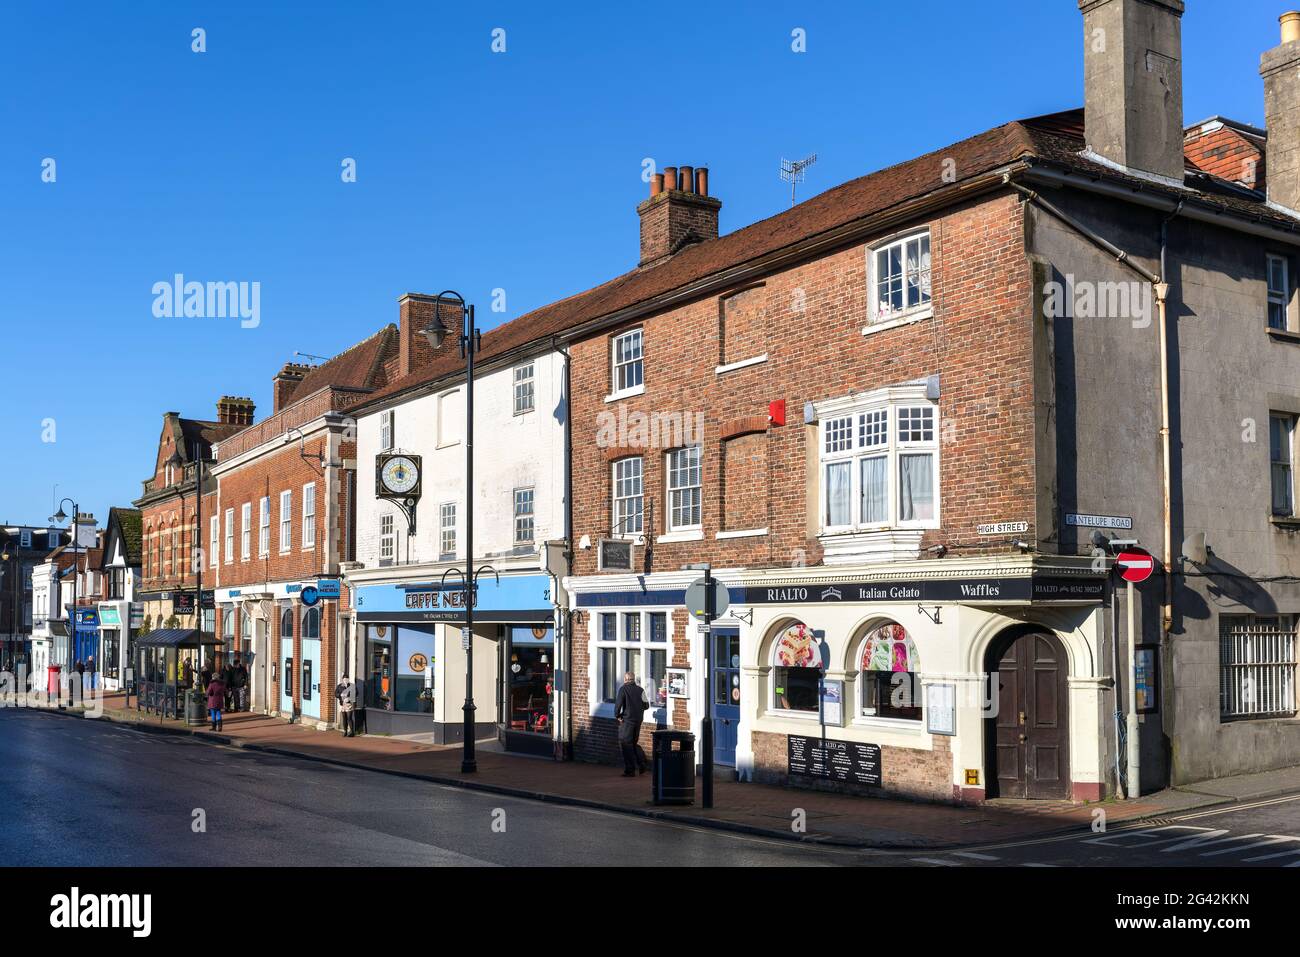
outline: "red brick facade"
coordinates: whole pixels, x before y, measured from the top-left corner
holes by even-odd
[[[707,561],[720,568],[819,565],[816,425],[804,425],[803,405],[939,375],[941,528],[927,531],[921,547],[937,541],[967,553],[996,546],[976,534],[979,523],[1024,521],[1035,538],[1033,343],[1030,269],[1025,255],[1021,204],[1015,195],[998,194],[911,224],[931,230],[933,317],[867,333],[869,251],[883,236],[854,244],[749,284],[595,334],[572,345],[574,539],[608,537],[612,522],[611,459],[644,454],[645,546],[636,549],[637,573],[676,571],[689,562]],[[702,534],[697,540],[655,542],[665,531],[665,447],[633,448],[622,438],[613,450],[596,439],[612,414],[702,418]],[[614,722],[587,716],[588,638],[596,616],[580,614],[574,633],[575,751],[579,757],[608,759],[614,755]],[[611,338],[634,327],[643,329],[645,392],[612,402]],[[575,550],[575,575],[598,575],[595,549]],[[675,614],[676,665],[686,665],[685,612]],[[768,424],[769,402],[784,400],[788,424]],[[685,727],[683,702],[675,701],[674,725]],[[717,367],[765,356],[764,360],[729,371]],[[716,537],[719,532],[754,531],[746,537]]]

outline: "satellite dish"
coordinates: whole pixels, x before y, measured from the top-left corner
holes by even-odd
[[[1187,537],[1182,544],[1181,550],[1184,558],[1198,565],[1205,565],[1212,550],[1206,540],[1206,534],[1202,532]]]

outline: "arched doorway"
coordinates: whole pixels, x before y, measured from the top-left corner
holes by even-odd
[[[985,779],[990,797],[1067,800],[1072,796],[1069,762],[1068,659],[1064,646],[1055,635],[1032,626],[1022,626],[1004,631],[989,647],[984,666],[993,681],[997,713],[985,721]]]

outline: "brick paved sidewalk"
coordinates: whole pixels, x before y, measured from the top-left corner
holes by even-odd
[[[203,739],[420,778],[447,784],[761,834],[860,847],[895,848],[932,848],[973,845],[1040,836],[1090,826],[1097,807],[1105,810],[1108,825],[1241,799],[1247,788],[1238,786],[1236,794],[1171,789],[1130,801],[1086,806],[1052,802],[993,801],[977,807],[958,807],[883,798],[863,798],[806,790],[715,779],[715,807],[655,807],[650,800],[650,774],[633,779],[622,777],[621,768],[506,754],[491,743],[479,744],[477,774],[460,773],[460,748],[422,744],[381,736],[346,738],[334,731],[319,731],[259,714],[241,713],[226,717],[221,735],[126,708],[122,695],[106,695],[103,718],[173,733],[192,733]],[[796,808],[806,812],[806,834],[795,834],[791,827]],[[1286,780],[1300,785],[1300,770]]]

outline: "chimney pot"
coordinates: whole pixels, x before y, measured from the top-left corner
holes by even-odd
[[[662,192],[664,188],[664,175],[661,173],[652,174],[650,186],[650,195],[655,196]]]
[[[656,265],[696,242],[702,242],[718,238],[718,215],[722,203],[707,194],[707,170],[702,168],[668,166],[663,169],[663,190],[658,189],[658,173],[651,179],[651,195],[637,207],[640,220],[640,268]]]
[[[1280,16],[1281,33],[1281,42],[1285,44],[1300,40],[1300,11],[1290,11]]]

